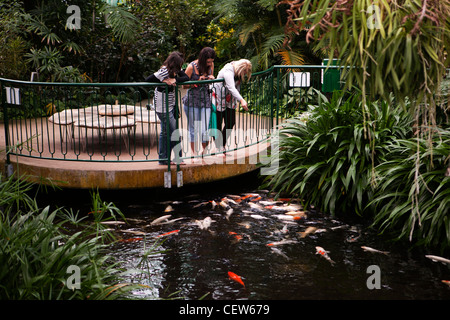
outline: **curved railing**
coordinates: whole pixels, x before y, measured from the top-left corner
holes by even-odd
[[[162,161],[158,154],[162,143],[170,146],[172,136],[163,141],[159,140],[162,126],[159,118],[154,109],[153,100],[157,86],[164,87],[163,94],[168,98],[169,90],[168,85],[143,82],[137,83],[55,83],[19,81],[0,78],[2,109],[8,163],[11,156],[28,157],[53,160],[107,162]],[[248,102],[249,112],[238,108],[235,112],[235,126],[229,131],[230,135],[223,147],[228,151],[249,147],[266,140],[273,130],[287,114],[292,114],[301,108],[300,103],[313,99],[311,88],[322,90],[330,75],[335,76],[331,69],[324,73],[324,66],[305,66],[274,66],[264,71],[254,73],[250,81],[242,85],[241,93]],[[210,80],[208,81],[191,81],[175,86],[178,138],[172,140],[179,142],[175,150],[180,152],[181,160],[216,155],[222,151],[217,142],[220,138],[211,131],[211,116],[199,125],[210,129],[206,150],[192,148],[189,129],[189,114],[196,111],[189,106],[185,107],[183,101],[186,91],[185,86],[204,86],[205,109],[211,109],[210,101],[216,89],[214,85],[224,80]],[[173,158],[172,153],[165,158],[169,171]],[[166,102],[166,113],[170,110]],[[168,126],[167,122],[162,125]]]

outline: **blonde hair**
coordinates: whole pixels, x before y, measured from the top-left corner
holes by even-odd
[[[243,82],[245,81],[245,77],[247,77],[247,81],[251,78],[252,72],[252,65],[250,61],[246,59],[241,59],[237,61],[234,61],[233,63],[235,74]]]

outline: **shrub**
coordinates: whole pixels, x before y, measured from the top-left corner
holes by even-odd
[[[106,245],[88,229],[76,232],[66,232],[71,222],[76,221],[75,217],[62,219],[63,208],[51,212],[49,207],[39,209],[34,199],[27,195],[31,184],[10,178],[0,184],[1,203],[0,212],[0,299],[37,299],[41,300],[78,299],[115,299],[121,297],[128,291],[135,287],[125,283],[116,284],[121,271],[116,264],[112,263],[105,251]],[[80,287],[75,290],[69,287],[75,283],[69,280],[72,273],[68,271],[68,266],[77,266],[80,271]],[[100,211],[106,209],[111,210],[111,206],[102,205],[97,207]]]
[[[450,152],[450,130],[437,130],[432,139],[414,138],[392,141],[390,146],[391,160],[385,163],[380,164],[377,168],[380,184],[371,205],[375,205],[376,213],[373,225],[378,227],[383,232],[387,230],[400,230],[397,239],[416,240],[417,244],[439,247],[443,249],[450,247],[450,177],[446,175]]]

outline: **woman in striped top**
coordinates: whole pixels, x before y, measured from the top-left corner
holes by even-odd
[[[145,79],[146,81],[154,83],[165,83],[168,85],[167,104],[166,101],[166,86],[158,86],[155,91],[154,102],[156,113],[160,121],[161,127],[159,141],[159,164],[163,165],[167,165],[173,148],[180,143],[180,139],[171,139],[169,146],[169,150],[167,150],[167,139],[171,138],[173,133],[176,129],[177,121],[175,117],[175,90],[174,86],[178,83],[184,82],[189,80],[189,76],[185,72],[181,70],[182,65],[184,62],[184,57],[182,53],[178,52],[172,52],[168,57],[159,70]],[[184,164],[178,157],[181,157],[181,147],[179,154],[175,155],[176,159],[175,163]],[[169,127],[167,132],[167,123]]]

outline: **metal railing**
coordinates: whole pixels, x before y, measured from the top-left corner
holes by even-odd
[[[11,155],[54,160],[110,162],[152,161],[167,162],[169,172],[174,156],[169,153],[163,159],[159,153],[163,142],[169,151],[175,142],[174,154],[179,152],[181,160],[219,154],[225,150],[236,150],[254,145],[266,140],[282,118],[294,114],[315,98],[313,88],[326,92],[339,87],[339,69],[327,69],[323,66],[303,66],[274,66],[267,70],[253,74],[250,81],[241,85],[241,93],[248,102],[249,112],[238,108],[231,113],[235,125],[223,134],[211,127],[211,118],[218,119],[222,122],[224,115],[211,107],[213,96],[218,94],[216,85],[224,80],[192,81],[175,86],[175,114],[177,135],[167,135],[160,140],[161,128],[169,129],[169,100],[170,88],[165,84],[145,83],[50,83],[19,81],[0,78],[2,108],[8,163]],[[204,90],[200,93],[203,106],[194,106],[189,100],[185,86],[197,86]],[[154,108],[153,100],[158,87],[165,99],[165,106],[163,124]],[[195,135],[206,129],[206,137],[192,137],[192,127]]]

